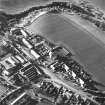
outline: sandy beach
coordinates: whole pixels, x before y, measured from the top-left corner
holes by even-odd
[[[87,72],[91,73],[93,76],[93,78],[102,83],[105,84],[105,78],[104,80],[105,70],[105,48],[103,47],[104,45],[99,39],[97,40],[98,39],[92,36],[91,33],[82,28],[80,27],[82,26],[73,23],[73,21],[69,20],[69,23],[68,20],[64,19],[64,17],[57,15],[46,15],[41,17],[29,27],[27,28],[31,31],[35,33],[39,33],[43,35],[44,35],[52,40],[56,41],[60,41],[67,45],[70,49],[71,47],[75,53],[77,58],[83,63],[86,68]]]

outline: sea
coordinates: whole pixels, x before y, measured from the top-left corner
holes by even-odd
[[[105,45],[99,40],[98,40],[91,35],[91,33],[87,32],[78,25],[74,23],[70,20],[69,21],[69,22],[64,19],[64,17],[60,15],[45,15],[41,17],[34,22],[33,23],[33,24],[28,27],[28,30],[36,34],[37,33],[38,33],[45,36],[46,37],[55,42],[59,42],[64,44],[65,45],[71,50],[74,52],[76,58],[82,63],[85,68],[87,72],[91,74],[95,80],[105,85]]]

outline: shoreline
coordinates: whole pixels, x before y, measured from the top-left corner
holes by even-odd
[[[94,25],[93,27],[91,23],[90,25],[89,22],[87,22],[84,24],[83,23],[85,22],[82,23],[81,24],[82,20],[83,19],[79,19],[81,21],[77,21],[79,20],[74,18],[75,17],[65,14],[64,14],[60,16],[66,20],[64,21],[67,21],[72,24],[76,27],[83,31],[87,33],[89,37],[91,37],[95,42],[96,40],[96,44],[97,42],[100,46],[101,47],[104,49],[105,49],[105,40],[104,31],[103,33],[99,33],[102,31],[100,30],[101,31],[97,30],[97,27],[96,29]],[[79,59],[77,55],[77,60],[78,58],[80,61],[81,62],[82,62],[83,66],[84,65],[82,61],[81,61],[81,58],[80,57]],[[99,79],[94,77],[94,80],[99,81],[101,80],[97,80]],[[89,24],[85,24],[87,23],[88,23]],[[101,36],[98,35],[100,34]],[[70,22],[69,20],[70,18]],[[81,27],[78,27],[79,26]]]
[[[62,15],[53,15],[54,14],[50,15],[48,14],[48,15],[45,15],[41,17],[35,23],[33,23],[33,25],[30,28],[32,27],[35,28],[34,26],[35,26],[35,24],[38,25],[38,21],[39,23],[42,23],[42,27],[41,26],[39,26],[39,29],[38,26],[36,26],[37,28],[36,28],[36,32],[39,32],[41,28],[43,30],[43,28],[44,28],[44,30],[46,30],[46,31],[41,31],[41,33],[43,35],[45,34],[46,37],[48,36],[50,39],[53,40],[53,37],[51,37],[49,36],[50,33],[49,33],[50,31],[47,31],[46,28],[50,29],[50,28],[48,28],[49,27],[49,25],[47,26],[47,25],[45,25],[45,28],[44,28],[44,24],[45,22],[50,22],[48,18],[47,18],[47,20],[44,21],[44,23],[43,23],[43,17],[45,19],[47,17],[51,16],[51,17],[58,16],[58,17],[61,17],[61,19],[63,19],[65,22],[69,24],[70,23],[79,29],[77,28],[85,33],[86,32],[85,36],[87,35],[89,37],[89,39],[93,39],[91,41],[93,40],[93,42],[94,42],[98,44],[98,49],[102,48],[101,49],[105,50],[103,46],[103,43],[100,40],[99,41],[97,41],[98,39],[94,37],[93,35],[91,35],[91,33],[85,30],[83,30],[83,28],[79,27],[80,25],[78,25],[76,26],[76,23],[74,24],[74,22],[72,20],[71,21],[69,19],[65,18],[65,16],[62,16]],[[72,46],[70,48],[68,44],[67,47],[71,49],[72,48],[73,51],[75,55],[77,54],[77,56],[76,56],[78,60],[81,62],[81,64],[83,64],[84,65],[84,63],[83,62],[84,60],[83,60],[84,58],[81,59],[80,56],[82,56],[82,54],[80,54],[79,52],[82,52],[82,49],[77,49],[77,53],[75,52],[75,49],[72,48]],[[93,72],[91,73],[91,71],[92,69],[89,69],[89,71],[87,70],[86,71],[90,72],[91,74],[94,74],[94,66],[91,66],[91,64],[90,63],[87,65],[87,63],[86,63],[88,60],[86,60],[85,64],[87,69],[88,69],[88,65],[90,65],[91,67],[90,68],[93,68]],[[93,79],[97,81],[101,81],[101,78],[97,78],[97,76],[94,75],[94,77],[96,77],[96,78]],[[96,60],[98,59],[98,57],[95,57]],[[59,32],[58,32],[58,37],[61,37],[59,36]],[[62,42],[66,45],[67,43]],[[93,62],[92,64],[94,63],[94,60],[91,61]],[[102,72],[104,69],[101,68],[100,69],[102,69]],[[75,20],[72,15],[72,18]],[[52,25],[54,25],[56,22],[54,24],[52,24],[52,22],[51,22]],[[102,51],[102,55],[104,51]],[[92,54],[90,53],[88,54],[89,57],[89,54]],[[53,35],[54,33],[50,35]],[[54,39],[54,41],[57,41]],[[39,22],[41,20],[41,22]],[[51,28],[53,28],[53,26]],[[60,29],[59,27],[58,29]],[[59,39],[57,38],[57,40]],[[93,43],[92,45],[94,45]],[[99,48],[99,46],[101,47]],[[101,54],[100,52],[99,54]],[[78,55],[79,53],[80,55]],[[90,55],[90,57],[92,56]],[[56,18],[53,18],[56,19]],[[97,50],[94,50],[97,51]],[[31,29],[30,30],[31,31]],[[44,32],[42,33],[42,32]],[[55,34],[57,34],[55,33]],[[86,43],[88,42],[88,41]],[[84,53],[84,54],[86,54]],[[98,55],[96,54],[96,55]],[[92,59],[90,58],[90,59]],[[58,20],[58,19],[57,19]],[[67,20],[66,19],[67,19]],[[47,20],[48,20],[48,21]],[[59,25],[58,25],[59,26]],[[28,27],[27,27],[28,28]],[[68,28],[69,29],[69,28]],[[62,30],[63,31],[63,30]],[[51,31],[52,32],[52,31]],[[65,32],[65,31],[64,31]],[[84,32],[85,31],[85,32]],[[88,35],[87,35],[88,34]],[[75,35],[76,36],[76,35]],[[83,35],[82,35],[83,36]],[[78,43],[78,42],[77,42]],[[90,45],[89,45],[90,46]],[[80,50],[80,51],[79,51]],[[79,51],[79,52],[78,51]],[[90,51],[91,52],[91,51]],[[97,53],[97,52],[96,52]],[[92,53],[93,54],[93,53]],[[84,55],[83,55],[84,56]],[[93,58],[94,58],[94,57]],[[89,60],[90,61],[90,60]],[[99,69],[99,68],[98,69]],[[99,70],[98,70],[99,71]],[[104,89],[103,90],[104,90]]]
[[[63,16],[61,17],[65,19],[65,21],[69,22],[78,28],[83,31],[87,33],[88,33],[89,36],[98,43],[104,48],[105,48],[105,32],[100,30],[99,28],[95,27],[95,25],[91,23],[90,22],[85,20],[78,16],[73,16],[75,15],[71,16],[64,13],[60,16]],[[80,26],[81,27],[77,27],[76,25]],[[73,22],[70,22],[71,21]]]

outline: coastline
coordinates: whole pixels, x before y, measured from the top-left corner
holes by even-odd
[[[95,27],[95,25],[91,23],[90,22],[85,20],[78,16],[73,16],[75,15],[72,16],[71,14],[71,16],[64,13],[61,15],[65,20],[66,21],[70,23],[71,23],[77,27],[77,26],[81,26],[77,28],[79,28],[79,29],[87,33],[88,33],[88,35],[92,38],[97,41],[97,44],[98,42],[101,46],[104,45],[103,49],[105,46],[105,32],[100,30],[99,28]],[[73,22],[70,22],[71,20]],[[101,45],[100,43],[101,40]],[[70,21],[69,20],[70,18]]]
[[[88,72],[93,75],[94,79],[99,81],[103,81],[104,84],[105,82],[103,79],[102,72],[103,71],[105,70],[103,68],[105,59],[104,61],[105,53],[104,55],[105,49],[103,47],[104,44],[99,40],[99,41],[90,33],[82,28],[78,25],[76,23],[72,22],[72,20],[66,18],[67,19],[66,21],[64,16],[58,15],[45,15],[41,17],[28,28],[32,28],[28,30],[31,31],[33,31],[35,33],[39,33],[43,35],[56,42],[57,41],[62,41],[68,48],[72,49],[78,60],[83,64],[85,64],[86,68],[89,69]],[[77,26],[74,25],[76,24]],[[99,74],[99,79],[98,77]],[[76,28],[76,32],[75,30]],[[77,44],[76,42],[77,40]],[[88,44],[89,42],[89,46]],[[104,72],[103,74],[105,74]],[[65,36],[62,36],[63,35]],[[81,38],[82,37],[84,38]],[[71,39],[68,39],[69,38]]]

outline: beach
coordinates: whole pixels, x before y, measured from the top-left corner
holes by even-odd
[[[65,18],[59,15],[46,15],[41,17],[36,21],[29,27],[28,28],[29,31],[33,31],[32,32],[41,34],[47,37],[56,42],[58,41],[58,42],[60,41],[66,45],[75,52],[75,56],[79,59],[81,63],[83,63],[88,73],[92,74],[93,78],[99,82],[105,84],[105,78],[104,80],[105,70],[105,51],[104,44],[99,40],[91,35],[91,33],[81,28],[82,27],[78,25],[73,23],[73,21],[69,20],[69,22],[64,19]]]

